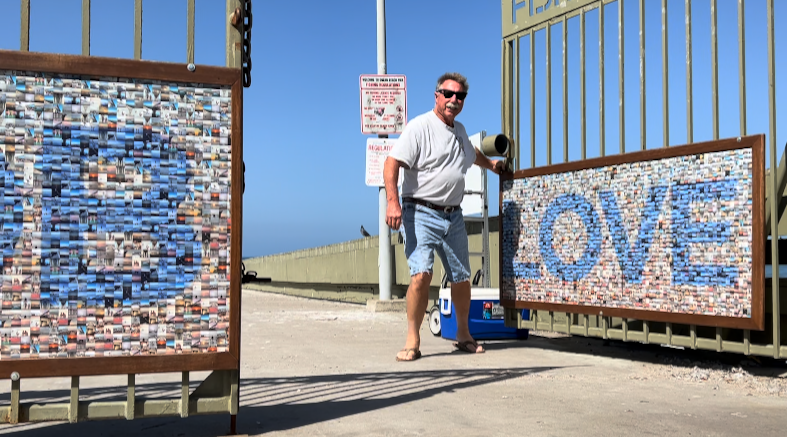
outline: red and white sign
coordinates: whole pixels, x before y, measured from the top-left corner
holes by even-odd
[[[383,175],[384,163],[395,143],[395,139],[387,139],[367,138],[366,157],[366,175],[365,180],[367,186],[384,187],[384,182]],[[398,185],[401,186],[403,175],[403,169],[400,169]]]
[[[406,90],[406,77],[402,75],[360,75],[361,126],[363,134],[401,134],[407,121]]]

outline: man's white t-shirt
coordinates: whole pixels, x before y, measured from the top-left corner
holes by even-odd
[[[465,186],[465,174],[475,161],[475,149],[471,143],[464,127],[461,123],[454,121],[454,127],[447,126],[432,110],[410,120],[388,155],[410,168],[403,170],[402,197],[413,197],[443,206],[459,206],[463,198]]]

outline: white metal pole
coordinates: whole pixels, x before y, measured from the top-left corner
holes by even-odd
[[[387,207],[386,189],[382,186],[379,190],[379,253],[378,257],[379,279],[379,298],[381,301],[386,300],[391,300],[392,269],[390,235],[390,229],[386,223]],[[386,55],[386,33],[385,10],[385,0],[377,0],[377,62],[378,74],[387,74]],[[387,135],[378,135],[379,138],[387,138]]]

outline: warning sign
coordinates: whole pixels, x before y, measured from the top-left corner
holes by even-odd
[[[407,117],[406,96],[406,77],[402,75],[360,75],[361,125],[363,134],[400,134],[406,124]]]
[[[366,157],[366,186],[384,187],[384,182],[383,175],[384,163],[395,143],[395,139],[385,139],[367,138]],[[400,169],[398,185],[401,186],[404,171]]]

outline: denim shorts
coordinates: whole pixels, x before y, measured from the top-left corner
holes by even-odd
[[[410,202],[404,202],[402,208],[402,217],[404,232],[405,251],[411,276],[421,273],[432,273],[434,261],[434,251],[438,253],[448,276],[448,280],[454,284],[470,280],[470,268],[468,244],[468,239],[461,208],[448,213]]]

